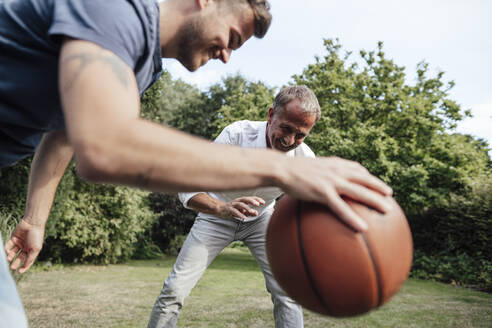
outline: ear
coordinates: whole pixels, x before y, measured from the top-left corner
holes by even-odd
[[[274,113],[274,108],[272,107],[270,107],[268,113],[267,121],[270,126]]]

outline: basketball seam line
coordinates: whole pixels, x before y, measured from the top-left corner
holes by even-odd
[[[317,289],[310,271],[305,254],[302,240],[301,227],[301,201],[297,199],[297,207],[296,211],[297,221],[297,231],[299,247],[300,252],[302,261],[304,265],[305,270],[313,292],[318,299],[322,306],[324,307],[325,311],[330,312],[329,308],[322,297],[319,293]]]
[[[382,302],[382,293],[381,278],[379,270],[374,257],[374,253],[373,253],[365,233],[361,233],[368,252],[373,266],[376,277],[378,293],[378,299],[377,306],[380,306]]]

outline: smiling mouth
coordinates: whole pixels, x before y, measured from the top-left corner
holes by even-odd
[[[290,146],[285,146],[281,143],[279,143],[281,142],[277,143],[277,149],[284,152],[287,152],[297,147],[296,146],[295,144]]]

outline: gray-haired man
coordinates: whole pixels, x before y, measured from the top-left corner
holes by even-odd
[[[245,191],[180,193],[179,196],[185,207],[199,211],[197,218],[179,254],[173,269],[164,284],[163,288],[154,305],[148,327],[174,327],[185,298],[196,284],[206,269],[220,252],[233,241],[243,241],[257,261],[265,277],[267,289],[271,294],[274,305],[274,314],[276,327],[303,327],[302,308],[287,296],[274,279],[267,260],[265,249],[265,235],[268,222],[273,212],[275,201],[283,192],[277,187],[264,187]],[[290,86],[280,91],[269,111],[267,122],[254,122],[245,120],[236,122],[226,127],[215,140],[216,143],[235,145],[245,148],[270,148],[283,152],[290,157],[314,157],[314,153],[303,142],[320,116],[320,108],[314,92],[304,86]]]

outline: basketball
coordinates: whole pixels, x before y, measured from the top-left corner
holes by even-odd
[[[337,317],[343,317],[359,315],[374,309],[388,301],[400,288],[407,278],[411,265],[413,253],[413,244],[410,229],[404,214],[397,202],[392,199],[392,209],[384,215],[360,203],[348,199],[344,199],[357,214],[367,222],[368,230],[363,233],[358,233],[338,219],[325,205],[301,201],[285,195],[278,203],[269,223],[267,231],[266,242],[267,256],[273,273],[279,284],[291,298],[307,309],[322,314]]]

